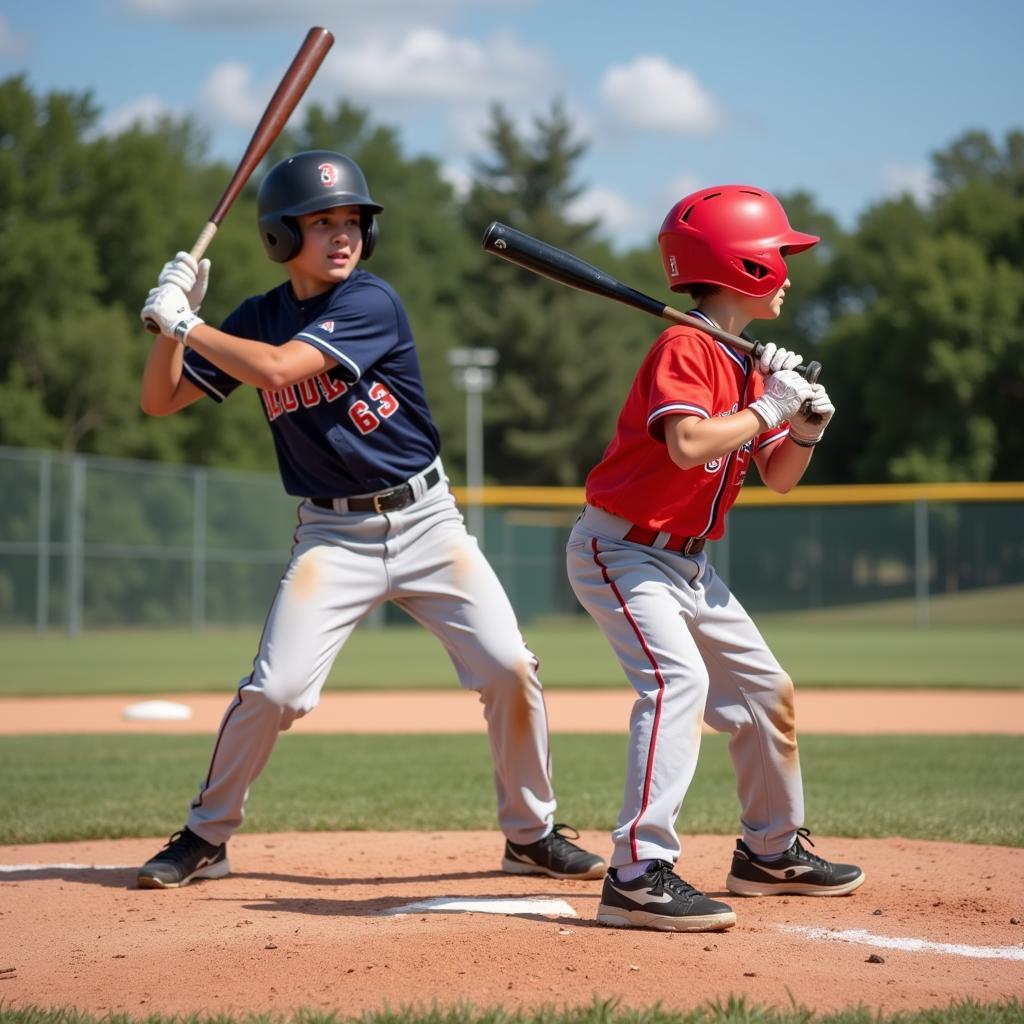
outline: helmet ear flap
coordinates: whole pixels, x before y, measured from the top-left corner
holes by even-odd
[[[363,239],[362,252],[362,259],[370,259],[379,239],[379,226],[374,213],[362,207],[361,212],[361,223]]]
[[[284,263],[294,258],[301,251],[302,245],[301,232],[294,218],[286,216],[270,216],[260,220],[260,228],[265,248],[270,259],[275,262]]]

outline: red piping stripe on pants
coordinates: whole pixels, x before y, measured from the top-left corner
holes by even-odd
[[[595,564],[600,568],[604,581],[609,585],[625,615],[654,671],[658,686],[654,719],[646,768],[641,809],[631,823],[629,831],[631,853],[634,861],[640,861],[636,841],[636,831],[638,823],[646,810],[649,803],[654,761],[665,686],[665,682],[659,666],[616,584],[609,577],[606,566],[600,560],[596,538],[592,538],[591,543]]]

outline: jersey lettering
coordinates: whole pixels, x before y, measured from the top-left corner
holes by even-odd
[[[288,385],[277,392],[284,410],[289,413],[296,411],[298,407],[298,401],[294,385]]]
[[[268,421],[272,422],[282,415],[284,411],[278,399],[278,392],[274,391],[265,391],[261,390],[260,393],[267,415]]]
[[[369,434],[379,426],[380,420],[370,409],[367,403],[361,399],[353,402],[348,411],[349,416],[361,434]]]
[[[398,409],[399,405],[398,401],[386,387],[378,382],[374,382],[369,389],[369,396],[379,403],[377,409],[377,413],[383,418],[388,418]]]
[[[372,411],[367,402],[360,400],[353,402],[349,409],[349,415],[353,422],[363,435],[375,431],[380,424],[380,419],[390,417],[399,407],[398,401],[386,387],[378,382],[374,382],[369,389],[368,396],[378,403],[376,409]]]
[[[321,400],[321,395],[313,378],[302,381],[298,384],[299,396],[305,409],[318,405]]]
[[[328,402],[333,401],[348,391],[348,387],[343,381],[333,379],[326,373],[321,373],[317,375],[316,379],[324,395]]]

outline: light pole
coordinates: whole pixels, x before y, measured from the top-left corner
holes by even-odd
[[[492,387],[495,375],[493,368],[498,363],[499,355],[497,349],[484,347],[459,347],[449,351],[448,360],[453,369],[453,380],[456,386],[466,392],[466,478],[468,495],[467,506],[467,523],[469,532],[477,538],[479,545],[483,547],[484,521],[481,497],[484,475],[484,451],[483,438],[482,393]]]

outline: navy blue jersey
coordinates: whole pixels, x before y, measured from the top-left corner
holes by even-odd
[[[288,282],[263,295],[247,299],[223,321],[223,332],[274,346],[299,338],[338,362],[334,369],[280,390],[259,392],[273,435],[281,477],[287,493],[298,496],[344,497],[378,491],[401,483],[427,467],[439,454],[440,440],[426,400],[412,333],[400,298],[386,282],[358,267],[349,278],[324,294],[298,303]],[[241,383],[193,350],[185,354],[184,371],[188,379],[216,401],[222,401]]]

